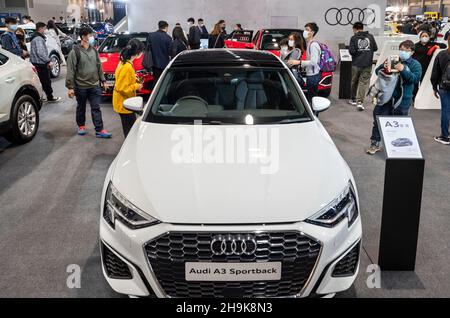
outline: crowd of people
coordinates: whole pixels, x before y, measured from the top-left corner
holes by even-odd
[[[135,115],[124,108],[123,103],[128,98],[136,96],[136,92],[142,88],[142,84],[138,82],[133,65],[134,60],[144,55],[142,65],[153,74],[155,84],[172,59],[183,51],[200,49],[205,42],[210,49],[224,48],[227,35],[225,20],[218,21],[209,34],[203,19],[188,18],[186,28],[177,23],[169,36],[169,24],[165,21],[159,21],[157,30],[149,34],[146,45],[135,39],[131,40],[120,54],[120,61],[115,73],[116,82],[113,92],[113,108],[120,116],[124,134],[127,136],[136,119]],[[407,116],[426,72],[437,49],[446,49],[447,45],[435,42],[440,26],[437,21],[408,21],[403,27],[403,32],[417,35],[419,40],[415,43],[409,40],[401,43],[399,47],[399,60],[394,64],[387,60],[374,70],[381,82],[386,75],[397,74],[398,82],[392,90],[390,98],[382,103],[375,103],[373,114],[374,118],[370,143],[367,153],[373,155],[381,150],[380,145],[381,139],[376,116]],[[100,138],[109,138],[113,135],[104,129],[100,105],[103,85],[107,88],[98,52],[94,47],[95,39],[93,29],[83,28],[80,32],[80,45],[74,47],[68,57],[66,86],[68,90],[68,96],[77,100],[76,120],[79,135],[86,135],[86,105],[90,102],[92,119],[95,126],[96,136]],[[321,59],[323,55],[323,46],[315,39],[320,29],[315,22],[305,24],[303,34],[294,32],[280,42],[281,58],[292,72],[302,87],[306,87],[306,96],[309,102],[318,94],[318,88],[321,77]],[[29,58],[36,69],[43,87],[48,102],[57,102],[61,98],[53,96],[49,70],[52,66],[45,43],[46,37],[58,38],[59,31],[53,18],[46,24],[41,22],[35,23],[36,33],[33,35],[29,53],[25,43],[25,32],[17,27],[17,21],[13,19],[6,19],[7,31],[1,38],[1,44],[3,48],[23,58]],[[370,94],[369,84],[373,71],[373,54],[379,49],[373,35],[364,30],[364,23],[358,22],[353,25],[354,34],[350,40],[349,49],[352,59],[351,97],[350,104],[360,111],[364,111],[366,107],[365,102]],[[441,100],[441,134],[434,139],[441,144],[450,145],[449,133],[450,111],[450,48],[439,53],[434,64],[431,79],[435,96]],[[242,24],[236,24],[233,31],[243,31]],[[25,23],[34,23],[28,16]]]

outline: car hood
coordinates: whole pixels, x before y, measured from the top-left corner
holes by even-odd
[[[115,71],[120,61],[120,54],[118,53],[101,53],[99,54],[102,64],[103,72],[106,73],[115,73]],[[133,64],[134,68],[136,71],[143,70],[142,61],[143,61],[143,57],[138,58],[140,59],[134,59]]]
[[[146,123],[138,120],[116,160],[112,181],[116,188],[131,202],[145,212],[163,222],[182,224],[252,224],[300,222],[316,213],[323,207],[328,204],[343,191],[351,176],[347,165],[319,121],[297,124],[270,126],[251,126],[258,134],[265,130],[271,141],[272,153],[272,160],[267,162],[244,160],[240,163],[177,163],[179,151],[179,136],[194,135],[194,126],[187,126]],[[247,155],[257,159],[265,145],[261,143],[252,146],[247,144],[244,149]],[[207,131],[209,127],[214,127],[216,133],[226,135],[226,130],[237,126],[199,126]],[[263,169],[272,166],[271,172]],[[193,154],[188,152],[188,158],[192,158]]]

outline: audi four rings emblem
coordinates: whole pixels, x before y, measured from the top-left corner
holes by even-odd
[[[240,234],[236,235],[218,235],[213,238],[211,242],[211,250],[213,254],[219,256],[224,255],[228,256],[235,255],[239,256],[244,255],[251,255],[255,253],[257,249],[257,244],[256,240],[253,236],[249,235],[243,235]]]
[[[325,19],[328,24],[332,26],[336,26],[338,25],[345,26],[352,25],[357,22],[361,22],[367,26],[373,24],[376,20],[376,14],[374,9],[370,8],[360,9],[362,8],[330,8],[325,15]]]

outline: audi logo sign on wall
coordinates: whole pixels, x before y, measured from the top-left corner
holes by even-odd
[[[235,255],[239,256],[244,255],[251,255],[255,253],[257,249],[257,244],[256,240],[253,236],[249,235],[243,235],[240,234],[236,235],[218,235],[213,238],[211,242],[211,250],[214,255],[221,256],[223,255],[228,256]]]
[[[367,26],[372,25],[376,20],[376,14],[374,9],[370,8],[360,9],[362,8],[330,8],[325,14],[325,21],[331,26],[338,26],[336,25],[347,26],[352,25],[357,22],[361,22]]]

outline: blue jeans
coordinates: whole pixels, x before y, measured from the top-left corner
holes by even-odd
[[[309,103],[311,104],[312,102],[313,97],[319,96],[318,95],[318,86],[320,82],[321,78],[321,74],[319,72],[319,74],[311,76],[307,76],[306,82],[307,86],[307,92],[306,96]]]
[[[372,132],[371,141],[379,143],[381,140],[381,136],[379,130],[377,119],[377,116],[408,116],[409,112],[409,108],[398,108],[394,110],[391,104],[392,103],[390,103],[380,106],[375,106],[373,113],[373,119],[374,119]]]
[[[91,108],[91,114],[93,123],[97,132],[103,131],[103,126],[102,115],[100,107],[101,97],[102,91],[100,87],[95,88],[90,88],[86,89],[82,88],[76,88],[75,93],[77,102],[76,117],[76,121],[78,126],[85,126],[86,120],[86,110],[87,102],[88,100]]]
[[[450,91],[440,90],[439,89],[439,93],[441,102],[441,136],[447,138],[449,137],[450,111]]]

